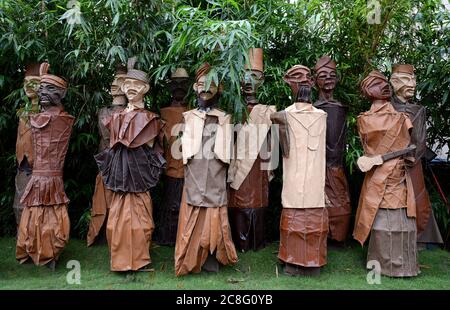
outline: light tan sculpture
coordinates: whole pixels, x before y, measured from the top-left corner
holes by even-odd
[[[271,118],[274,123],[279,125],[281,147],[283,155],[283,178],[282,201],[283,209],[280,222],[280,245],[278,257],[285,265],[285,273],[295,275],[318,276],[320,272],[320,267],[327,263],[327,254],[328,215],[325,203],[326,144],[326,137],[327,113],[312,106],[310,96],[313,82],[309,68],[301,65],[296,65],[286,72],[284,79],[291,87],[294,103],[283,111],[272,114]]]

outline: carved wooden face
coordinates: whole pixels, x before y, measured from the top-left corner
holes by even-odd
[[[124,80],[125,79],[121,78],[115,77],[111,85],[111,92],[112,96],[120,96],[124,95],[124,91],[123,93],[122,88],[121,90]]]
[[[394,92],[396,96],[405,101],[407,101],[414,97],[416,86],[416,79],[415,75],[401,72],[393,73],[390,80]]]
[[[311,75],[311,71],[307,68],[301,68],[297,69],[289,74],[289,75],[284,77],[285,82],[289,84],[290,88],[291,88],[294,99],[294,101],[298,101],[297,99],[299,95],[299,91],[301,87],[308,87],[310,88],[315,84]]]
[[[380,78],[374,78],[363,90],[363,91],[367,98],[374,100],[379,99],[384,99],[382,100],[390,99],[391,95],[391,91],[388,82]]]
[[[255,96],[258,88],[263,84],[264,80],[264,75],[261,71],[255,70],[246,70],[244,76],[242,83],[243,91],[243,93],[247,96],[251,96],[251,95]]]
[[[132,102],[138,102],[143,101],[143,98],[150,88],[149,84],[139,80],[131,78],[126,78],[128,79],[125,79],[123,84],[121,88],[123,92],[126,96],[129,101]]]
[[[24,86],[23,86],[25,93],[28,98],[33,99],[38,97],[38,93],[37,93],[40,86],[40,77],[38,76],[26,76],[24,79]]]
[[[61,88],[49,83],[41,83],[39,88],[38,91],[39,101],[40,105],[44,108],[61,104],[62,99],[65,97],[67,89]]]
[[[319,69],[319,70],[316,74],[316,83],[318,88],[322,90],[329,91],[333,90],[336,86],[337,80],[336,70],[327,67],[323,67]]]
[[[213,98],[220,90],[220,88],[213,82],[215,81],[211,81],[209,89],[206,89],[206,75],[202,75],[193,86],[193,88],[199,98],[205,101],[207,101]]]

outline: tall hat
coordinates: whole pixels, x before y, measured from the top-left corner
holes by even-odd
[[[27,64],[25,70],[25,77],[30,76],[34,76],[39,77],[40,75],[40,63],[29,63],[31,64]]]
[[[185,69],[180,67],[181,68],[176,68],[175,72],[172,73],[170,78],[172,79],[183,78],[189,78],[189,76],[186,70]]]
[[[134,69],[137,59],[137,57],[132,57],[128,59],[126,77],[129,78],[135,79],[146,83],[148,84],[149,82],[149,78],[146,72],[140,70]]]
[[[331,69],[336,70],[336,62],[333,60],[328,55],[324,55],[326,56],[323,56],[319,59],[318,60],[314,68],[314,70],[317,74],[322,68],[327,68]]]
[[[300,71],[305,71],[305,70],[311,73],[311,70],[307,67],[303,65],[294,65],[294,66],[287,70],[283,78],[286,81],[294,81],[294,83],[296,79],[293,77],[291,77]]]
[[[409,74],[414,75],[414,66],[409,64],[394,64],[392,68],[392,74],[397,73],[405,73]]]
[[[66,89],[68,85],[66,80],[64,78],[56,76],[57,75],[48,74],[48,72],[50,65],[46,62],[45,62],[40,65],[39,75],[41,76],[41,83],[46,83],[54,85],[58,87]]]
[[[211,68],[211,65],[209,63],[205,62],[197,69],[195,79],[196,83],[200,78],[200,77],[206,75],[210,72]]]
[[[256,70],[262,72],[263,72],[263,49],[261,48],[250,48],[248,52],[250,68],[249,68],[248,64],[245,64],[245,69]]]

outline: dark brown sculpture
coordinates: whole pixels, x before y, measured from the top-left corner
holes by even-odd
[[[39,112],[39,100],[37,92],[39,88],[40,83],[39,68],[40,64],[34,63],[26,67],[24,82],[24,86],[23,87],[26,95],[31,102],[31,107],[24,107],[23,111],[20,111],[16,145],[17,173],[15,179],[15,195],[13,204],[13,208],[16,220],[17,228],[19,225],[22,211],[25,206],[20,203],[20,199],[31,177],[33,163],[32,140],[32,132],[29,117],[30,116]]]
[[[128,71],[121,87],[128,100],[128,105],[126,109],[112,114],[109,120],[104,122],[110,133],[110,147],[95,156],[105,187],[113,191],[111,199],[107,223],[106,232],[111,258],[111,271],[119,271],[138,270],[150,264],[151,260],[149,251],[151,244],[154,227],[152,212],[152,200],[149,192],[157,183],[165,167],[165,161],[162,155],[162,125],[158,115],[145,109],[144,96],[150,88],[146,72],[134,69],[135,57],[128,60]]]
[[[363,246],[370,232],[370,238],[367,261],[377,261],[381,266],[381,274],[394,277],[401,277],[416,276],[419,272],[417,260],[416,237],[417,233],[415,220],[416,209],[411,177],[406,167],[409,160],[408,155],[400,155],[378,164],[366,173],[360,196],[353,235]],[[391,92],[386,77],[377,71],[373,71],[361,82],[361,89],[363,93],[372,103],[370,110],[359,115],[357,122],[360,138],[363,145],[365,155],[371,156],[388,154],[397,151],[402,151],[408,147],[411,139],[410,132],[412,124],[407,115],[396,111],[390,102]]]
[[[436,221],[433,214],[429,197],[425,184],[423,172],[422,163],[426,150],[426,110],[424,106],[411,102],[414,96],[416,85],[416,79],[413,65],[399,64],[393,66],[390,80],[394,93],[392,97],[392,104],[397,111],[406,113],[412,121],[413,127],[411,135],[411,143],[417,147],[414,153],[415,163],[408,167],[412,182],[416,204],[417,214],[416,219],[418,236],[416,240],[420,243],[443,243]]]
[[[327,112],[327,128],[326,141],[327,145],[326,154],[326,175],[325,190],[329,203],[327,202],[328,207],[329,225],[329,238],[336,241],[341,242],[346,240],[348,233],[351,213],[351,209],[348,185],[345,173],[343,160],[345,152],[346,140],[346,119],[347,107],[343,105],[332,97],[337,82],[336,63],[328,56],[324,56],[317,61],[314,68],[316,84],[319,90],[319,97],[313,106]]]
[[[228,210],[231,229],[234,243],[238,250],[244,252],[252,249],[256,251],[265,246],[265,213],[269,203],[269,181],[272,176],[269,166],[270,159],[268,151],[271,121],[269,116],[276,111],[276,107],[260,104],[256,96],[257,89],[264,82],[263,65],[263,50],[259,48],[251,48],[249,54],[250,66],[246,68],[245,74],[242,84],[242,88],[247,109],[249,114],[238,134],[235,145],[235,155],[230,166],[228,176],[228,183],[230,181]]]
[[[182,153],[185,166],[185,185],[180,210],[175,251],[175,272],[178,277],[192,272],[197,273],[203,270],[217,272],[219,268],[219,263],[225,265],[237,263],[237,256],[230,230],[227,211],[227,190],[226,185],[227,169],[231,156],[231,142],[232,128],[230,122],[231,116],[216,108],[217,102],[223,86],[215,84],[212,80],[210,87],[206,89],[206,78],[210,68],[209,64],[204,64],[196,72],[196,82],[193,87],[197,97],[198,109],[194,109],[184,113],[185,126],[182,137]]]
[[[326,144],[326,134],[327,116],[325,112],[312,106],[310,95],[313,82],[309,68],[301,65],[296,65],[286,72],[284,79],[291,87],[294,103],[283,111],[275,113],[271,116],[272,121],[279,126],[280,142],[283,155],[283,180],[282,201],[283,209],[280,222],[280,245],[278,257],[285,265],[285,273],[295,275],[318,276],[320,272],[320,267],[327,263],[327,254],[328,215],[325,203]]]
[[[98,126],[100,137],[99,147],[98,151],[101,152],[108,148],[110,144],[110,134],[109,130],[105,124],[111,118],[112,114],[120,112],[124,110],[127,102],[126,97],[121,89],[123,83],[126,76],[126,68],[119,67],[116,72],[114,79],[111,86],[111,94],[113,98],[111,106],[101,108],[98,112]],[[87,238],[87,245],[89,246],[93,244],[103,227],[108,214],[108,210],[110,205],[113,192],[105,186],[100,172],[97,174],[94,193],[92,200],[91,216]]]
[[[164,245],[175,245],[178,222],[178,218],[183,190],[184,182],[184,168],[180,150],[181,142],[179,138],[180,132],[180,127],[183,120],[183,113],[187,111],[187,105],[186,98],[190,85],[189,76],[184,68],[178,68],[171,76],[168,86],[172,95],[172,101],[170,106],[161,109],[161,119],[165,122],[164,133],[165,142],[164,149],[164,156],[167,162],[167,166],[163,177],[164,191],[161,207],[159,221],[159,227],[157,227],[158,237],[158,243]]]
[[[61,100],[65,97],[67,90],[67,82],[62,78],[47,73],[49,65],[44,62],[40,68],[41,83],[38,91],[39,101],[42,112],[29,117],[32,130],[33,152],[33,170],[31,178],[20,201],[25,207],[23,211],[18,233],[16,251],[16,257],[21,264],[31,258],[36,265],[42,265],[47,264],[54,269],[55,263],[69,238],[70,224],[67,209],[69,200],[64,191],[63,174],[64,162],[74,121],[74,117],[65,112]]]

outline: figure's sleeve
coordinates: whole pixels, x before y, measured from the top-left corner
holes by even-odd
[[[286,113],[285,111],[282,111],[271,114],[270,118],[273,123],[278,125],[278,135],[280,143],[282,153],[283,157],[289,157],[290,143],[288,128]],[[276,138],[277,133],[275,132],[271,134],[274,134]]]

